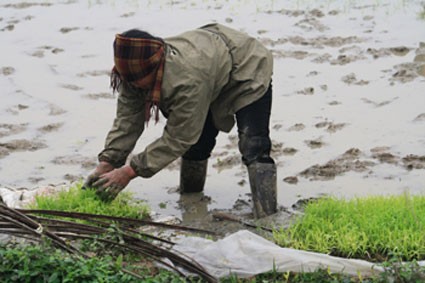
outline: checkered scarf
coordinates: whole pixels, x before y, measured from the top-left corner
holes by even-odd
[[[145,123],[147,123],[151,117],[152,111],[155,115],[155,121],[159,121],[159,106],[161,86],[163,75],[165,58],[164,51],[164,44],[161,40],[151,39],[129,38],[117,34],[114,43],[114,61],[115,65],[112,70],[111,77],[111,86],[114,93],[123,81],[130,83],[134,86],[144,89],[150,90],[149,94],[146,99]]]

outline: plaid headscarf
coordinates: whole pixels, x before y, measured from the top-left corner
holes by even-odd
[[[145,123],[147,123],[151,116],[151,111],[155,112],[155,121],[159,121],[159,106],[161,86],[163,75],[165,58],[164,51],[164,43],[158,39],[131,38],[117,35],[114,42],[114,61],[115,65],[112,70],[111,77],[111,86],[114,92],[115,92],[123,80],[139,88],[150,90],[150,92],[146,99]]]

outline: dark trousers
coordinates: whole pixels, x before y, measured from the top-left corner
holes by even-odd
[[[269,135],[269,126],[271,110],[272,96],[272,88],[271,84],[265,95],[258,100],[236,112],[236,117],[239,140],[238,146],[242,156],[242,160],[247,166],[256,161],[262,163],[275,163],[270,156],[271,142]],[[213,124],[211,112],[209,112],[201,135],[197,143],[192,146],[183,156],[184,159],[191,160],[203,160],[208,159],[216,143],[216,138],[219,132]]]

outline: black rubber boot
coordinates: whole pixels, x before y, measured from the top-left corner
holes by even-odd
[[[185,193],[193,193],[202,192],[204,187],[206,177],[207,169],[208,159],[199,161],[188,160],[181,158],[180,181],[180,193],[184,194]]]
[[[276,172],[276,165],[272,163],[264,163],[254,162],[248,166],[248,172],[252,195],[252,199],[254,208],[254,216],[257,218],[261,218],[266,216],[271,215],[277,212],[277,186],[276,181],[277,177]]]

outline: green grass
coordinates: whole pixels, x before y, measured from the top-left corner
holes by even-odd
[[[162,269],[155,268],[143,261],[128,262],[125,257],[114,258],[110,256],[99,257],[99,256],[86,259],[79,257],[71,256],[65,252],[54,248],[48,242],[41,245],[0,245],[0,274],[1,282],[50,282],[55,283],[70,282],[96,282],[100,283],[113,282],[125,283],[129,282],[152,283],[207,283],[199,278],[184,278],[172,272]],[[424,282],[424,267],[420,267],[417,263],[402,265],[388,262],[386,272],[371,278],[356,277],[340,274],[335,274],[323,269],[315,272],[297,273],[288,272],[282,273],[275,271],[245,279],[232,276],[220,280],[221,283],[275,283],[279,282],[304,283],[350,282],[375,283],[400,282]],[[144,279],[138,279],[122,271],[121,267],[134,271],[141,275]]]
[[[20,247],[4,246],[0,246],[0,276],[3,282],[124,282],[134,282],[132,276],[123,273],[117,265],[111,263],[111,259],[107,258],[97,258],[87,259],[72,257],[68,254],[59,250],[35,245],[29,245]]]
[[[411,196],[406,194],[399,196],[358,198],[350,200],[340,200],[333,198],[323,199],[307,204],[303,217],[299,218],[286,230],[282,229],[274,232],[274,237],[277,243],[282,246],[352,258],[360,258],[375,261],[385,261],[395,254],[405,260],[420,260],[425,259],[425,196]]]
[[[101,257],[97,256],[88,259],[72,256],[60,250],[54,248],[49,245],[32,245],[18,246],[10,244],[6,246],[0,246],[0,274],[1,282],[43,282],[60,283],[67,282],[71,283],[76,282],[87,282],[106,283],[113,282],[128,283],[133,282],[170,283],[168,282],[183,283],[188,281],[169,271],[151,268],[147,268],[145,262],[134,262],[130,264],[124,261],[122,257],[115,259],[109,256]],[[142,280],[125,273],[121,269],[123,266],[133,271],[137,271],[143,274],[144,279]]]
[[[149,209],[146,204],[134,202],[131,194],[126,192],[121,192],[116,199],[111,202],[104,202],[98,198],[94,190],[81,190],[81,184],[78,184],[68,189],[59,191],[57,194],[47,195],[39,195],[35,197],[35,201],[29,205],[29,209],[55,210],[96,214],[101,214],[113,216],[126,217],[141,219],[148,217]]]

